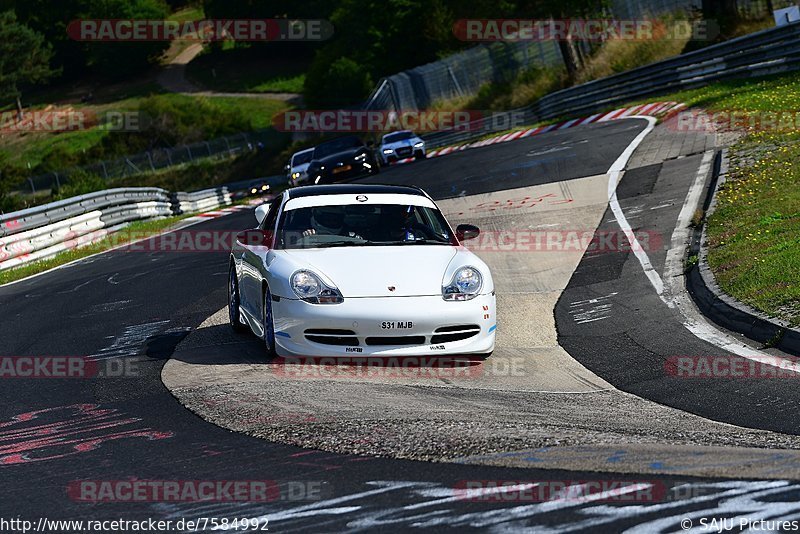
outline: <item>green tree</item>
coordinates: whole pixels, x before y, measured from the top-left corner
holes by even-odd
[[[66,30],[72,21],[84,19],[163,19],[171,12],[164,0],[0,0],[0,9],[13,9],[20,21],[45,37],[45,41],[51,45],[54,53],[53,64],[62,68],[65,79],[79,79],[89,71],[101,77],[113,78],[130,77],[138,74],[150,67],[170,44],[165,42],[84,42],[71,39]]]
[[[22,118],[21,90],[23,86],[44,82],[58,73],[49,67],[52,54],[50,46],[45,43],[43,36],[17,21],[14,11],[6,11],[0,14],[0,95],[4,98],[15,98],[19,117]]]

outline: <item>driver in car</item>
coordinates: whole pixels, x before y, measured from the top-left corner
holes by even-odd
[[[345,216],[344,211],[341,206],[321,206],[313,209],[312,215],[310,221],[311,228],[304,230],[302,236],[318,235],[333,235],[363,239],[360,235],[345,227]]]
[[[427,228],[415,219],[413,206],[392,205],[384,207],[385,213],[385,220],[389,221],[387,241],[413,241],[428,238],[428,233]]]

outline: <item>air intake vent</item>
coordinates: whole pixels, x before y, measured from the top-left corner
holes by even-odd
[[[374,337],[367,337],[365,341],[367,345],[377,346],[396,345],[421,345],[425,344],[425,336],[376,336]]]
[[[470,325],[460,325],[441,327],[434,330],[437,334],[431,337],[431,344],[438,344],[464,340],[472,337],[476,335],[480,332],[480,326],[472,324]]]
[[[305,332],[305,338],[309,341],[322,344],[341,346],[359,346],[359,341],[354,331],[345,329],[307,329]]]
[[[356,334],[354,331],[345,329],[307,329],[304,333],[308,335],[320,335],[343,336],[355,336]]]
[[[459,325],[440,327],[435,330],[436,333],[445,333],[463,331],[480,330],[479,325],[471,324],[465,325]]]

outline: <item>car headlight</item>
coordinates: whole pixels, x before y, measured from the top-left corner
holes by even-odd
[[[420,141],[414,144],[414,148],[420,148],[424,146],[424,141]]]
[[[292,173],[292,178],[295,179],[299,178],[300,177],[300,173],[299,172],[296,172]]]
[[[367,155],[366,153],[362,153],[360,154],[355,156],[354,159],[357,161],[363,161],[366,159]]]
[[[334,304],[343,302],[343,297],[337,288],[326,285],[317,275],[310,271],[305,270],[301,270],[294,273],[291,278],[291,286],[296,295],[302,300],[314,304]]]
[[[455,273],[449,285],[443,287],[443,296],[444,300],[453,301],[462,301],[469,300],[477,296],[482,287],[482,277],[479,271],[471,267],[463,267]]]
[[[251,193],[253,194],[257,193],[258,190],[255,188],[251,188]]]
[[[393,149],[383,149],[383,154],[391,154],[393,151]]]

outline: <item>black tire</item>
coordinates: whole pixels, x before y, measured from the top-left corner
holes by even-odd
[[[416,153],[415,154],[415,159],[418,160],[426,159],[427,155],[423,152],[418,152]]]
[[[268,287],[265,289],[262,310],[262,325],[264,332],[264,344],[267,357],[273,357],[276,355],[275,346],[275,341],[274,322],[272,314],[272,297]]]
[[[236,274],[236,270],[232,264],[229,271],[228,298],[229,321],[234,331],[239,332],[243,332],[247,331],[248,327],[242,320],[241,313],[239,309],[240,299],[238,284],[238,280]]]

